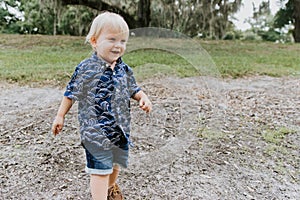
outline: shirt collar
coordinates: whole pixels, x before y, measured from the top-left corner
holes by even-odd
[[[99,62],[101,67],[104,67],[104,70],[107,70],[105,69],[110,68],[110,65],[103,60],[97,56],[97,52],[94,52],[92,56],[92,58],[96,60],[98,62]],[[123,62],[121,57],[119,57],[116,62],[115,69],[117,68],[118,69]]]

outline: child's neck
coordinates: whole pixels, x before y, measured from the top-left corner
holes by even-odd
[[[102,56],[97,55],[99,58],[109,65],[112,70],[114,70],[114,69],[116,62],[115,60],[113,63],[110,63],[101,57]]]

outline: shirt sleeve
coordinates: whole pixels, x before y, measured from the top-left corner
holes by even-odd
[[[65,96],[73,100],[78,101],[83,95],[83,85],[84,79],[82,69],[82,65],[78,65],[75,70],[71,78],[71,79],[66,87],[66,89],[64,95]]]
[[[132,97],[138,92],[142,89],[137,85],[133,72],[131,68],[127,66],[127,70],[128,82],[128,87],[131,98]]]
[[[65,96],[73,100],[78,101],[83,100],[89,97],[91,98],[95,98],[95,94],[97,93],[98,84],[103,74],[103,69],[105,68],[99,67],[99,62],[94,62],[94,61],[90,59],[86,59],[88,60],[85,60],[77,66],[72,76],[70,81],[67,86],[64,95]]]

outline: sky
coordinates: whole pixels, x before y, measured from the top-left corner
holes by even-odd
[[[238,21],[234,21],[235,25],[236,25],[237,29],[244,30],[251,28],[249,24],[244,22],[245,20],[246,19],[252,17],[253,9],[252,3],[254,3],[256,8],[257,7],[258,7],[263,0],[243,0],[243,4],[239,12],[234,16],[239,19]],[[270,0],[270,5],[271,11],[273,15],[279,10],[280,6],[280,5],[278,2],[278,0]]]

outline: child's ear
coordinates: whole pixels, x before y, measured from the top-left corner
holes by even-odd
[[[96,47],[96,45],[97,41],[95,36],[92,36],[90,40],[91,45],[94,47]]]

